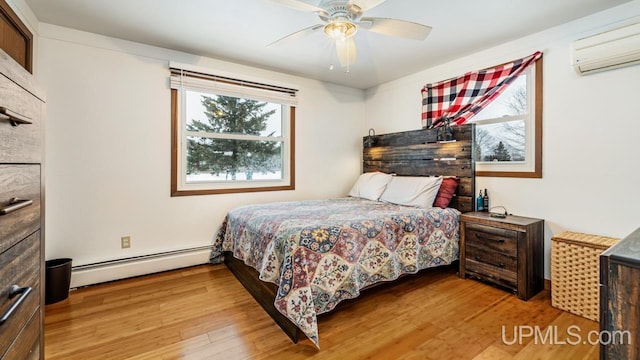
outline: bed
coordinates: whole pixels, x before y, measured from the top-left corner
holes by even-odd
[[[474,193],[473,124],[453,127],[451,137],[444,139],[442,131],[426,129],[406,132],[363,137],[363,174],[393,173],[396,177],[435,176],[454,177],[459,184],[455,195],[447,208],[406,206],[359,197],[272,203],[238,207],[228,213],[216,236],[211,259],[214,263],[224,262],[238,279],[293,341],[297,341],[300,331],[318,347],[317,315],[331,311],[341,301],[358,297],[360,291],[380,283],[393,281],[407,274],[414,274],[423,269],[450,264],[458,259],[459,217],[461,212],[471,211]]]

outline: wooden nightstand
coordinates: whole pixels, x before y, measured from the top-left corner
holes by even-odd
[[[487,212],[472,212],[461,215],[459,277],[473,277],[513,291],[521,300],[527,300],[544,288],[543,268],[544,254],[543,228],[544,220],[510,215],[505,218],[494,218]]]

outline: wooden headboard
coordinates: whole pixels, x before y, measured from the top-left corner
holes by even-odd
[[[455,208],[464,213],[474,210],[475,186],[475,162],[473,158],[473,151],[475,131],[475,124],[468,124],[451,127],[454,141],[438,142],[438,135],[442,136],[445,129],[424,129],[402,132],[368,136],[363,136],[363,172],[381,171],[387,173],[391,173],[401,176],[455,176],[461,180],[456,195],[449,206]]]

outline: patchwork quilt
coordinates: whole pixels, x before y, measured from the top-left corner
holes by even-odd
[[[361,289],[378,282],[396,280],[400,275],[415,273],[421,269],[449,264],[458,259],[459,221],[460,211],[453,209],[430,208],[424,209],[402,206],[356,198],[273,203],[238,207],[228,213],[216,236],[210,260],[215,263],[222,262],[224,251],[231,251],[233,255],[258,271],[261,280],[274,283],[279,287],[274,306],[297,326],[318,346],[317,315],[330,311],[341,301],[359,296]]]

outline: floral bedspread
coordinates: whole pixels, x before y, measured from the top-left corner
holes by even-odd
[[[414,273],[425,268],[449,264],[458,259],[459,213],[456,209],[429,208],[421,209],[354,198],[275,203],[239,207],[230,211],[217,233],[211,256],[212,263],[221,263],[223,251],[232,251],[233,255],[258,271],[261,280],[275,283],[279,287],[274,306],[295,324],[318,346],[317,315],[331,310],[341,301],[359,296],[361,289],[374,283],[394,280],[403,274]]]

